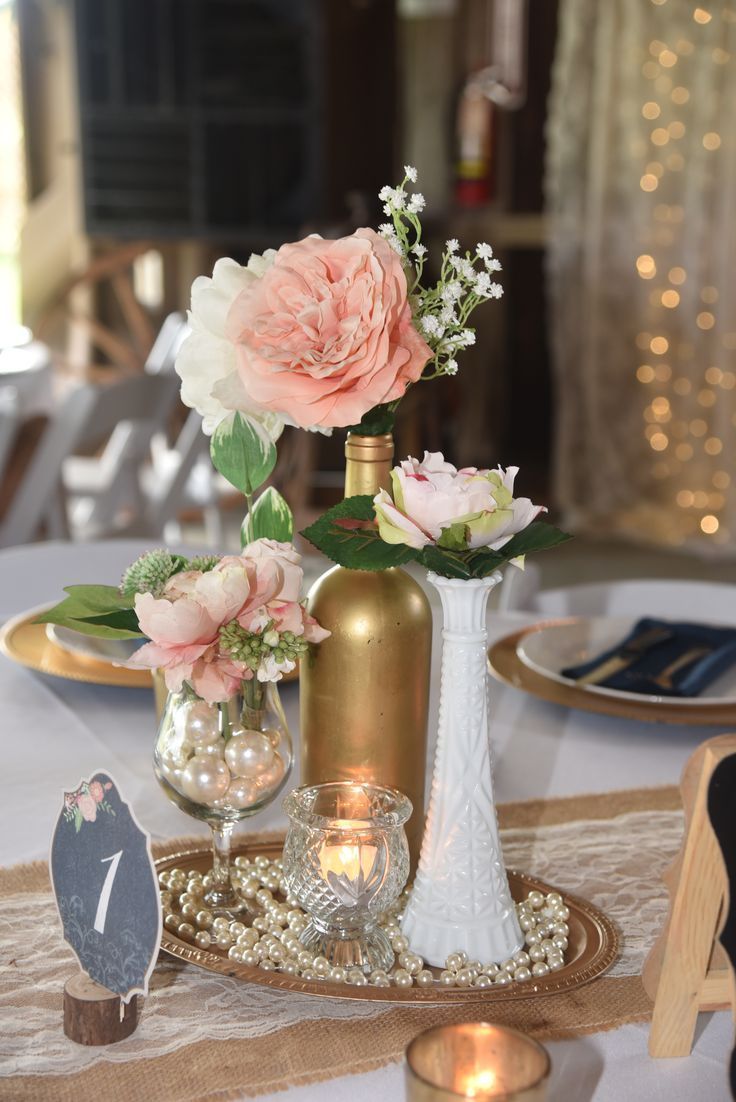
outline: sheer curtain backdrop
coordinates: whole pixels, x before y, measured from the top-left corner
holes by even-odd
[[[548,269],[552,339],[556,376],[556,490],[568,525],[578,530],[612,534],[719,555],[736,554],[736,37],[736,3],[698,0],[561,0],[558,39],[549,110],[546,193],[551,228]]]

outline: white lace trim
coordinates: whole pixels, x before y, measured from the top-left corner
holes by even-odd
[[[129,1039],[108,1048],[85,1048],[67,1040],[61,1029],[61,986],[77,964],[61,936],[55,905],[47,893],[9,896],[0,901],[0,961],[9,962],[0,972],[0,1016],[4,1024],[0,1040],[0,1076],[74,1073],[101,1062],[120,1063],[142,1057],[154,1059],[201,1040],[243,1040],[278,1031],[307,1019],[361,1019],[387,1012],[389,1005],[323,999],[273,990],[215,975],[165,958],[156,967],[139,1027]],[[640,812],[623,815],[612,821],[580,821],[536,829],[512,829],[501,833],[506,863],[593,902],[612,918],[623,932],[623,953],[609,974],[618,976],[637,975],[666,914],[667,898],[660,876],[679,848],[683,816],[678,812]]]

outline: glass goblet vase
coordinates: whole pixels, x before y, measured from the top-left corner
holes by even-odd
[[[236,823],[257,813],[274,799],[284,786],[292,767],[292,744],[276,683],[260,682],[256,678],[242,682],[240,693],[225,703],[208,704],[186,682],[181,691],[169,694],[159,728],[154,751],[154,772],[167,797],[187,814],[208,824],[213,832],[213,863],[209,887],[203,899],[214,915],[237,915],[248,908],[248,903],[234,889],[231,877],[231,837]]]

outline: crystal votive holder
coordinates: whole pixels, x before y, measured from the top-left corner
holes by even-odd
[[[406,1102],[459,1102],[470,1098],[480,1102],[542,1102],[546,1098],[551,1064],[548,1053],[542,1045],[517,1030],[487,1023],[465,1023],[454,1025],[433,1027],[417,1036],[406,1049]]]
[[[367,783],[336,782],[298,788],[285,797],[283,805],[290,822],[283,853],[283,868],[288,894],[296,899],[309,918],[300,938],[305,949],[325,957],[331,965],[364,970],[387,969],[394,964],[394,954],[387,936],[377,925],[378,917],[395,902],[408,880],[409,856],[405,825],[413,810],[410,800],[397,790]]]

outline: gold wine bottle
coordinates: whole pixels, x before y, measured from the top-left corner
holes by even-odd
[[[406,828],[414,872],[417,863],[424,822],[427,726],[433,614],[422,587],[400,567],[376,572],[350,570],[335,565],[315,582],[308,596],[308,610],[332,634],[300,663],[300,708],[301,784],[313,784],[339,780],[367,781],[397,788],[411,799],[414,811]],[[394,447],[391,434],[376,436],[349,435],[346,442],[346,496],[375,493],[388,486]]]

